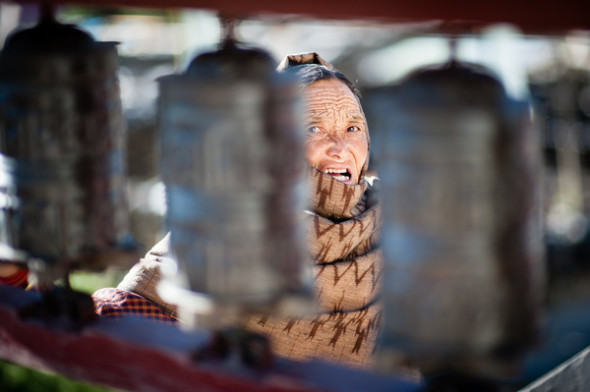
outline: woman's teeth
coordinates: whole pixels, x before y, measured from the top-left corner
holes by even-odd
[[[348,180],[348,177],[344,176],[333,176],[333,178],[339,181],[344,182]]]
[[[347,170],[348,169],[327,169],[323,172],[331,176],[335,179],[342,182],[346,182],[350,177],[350,175]]]

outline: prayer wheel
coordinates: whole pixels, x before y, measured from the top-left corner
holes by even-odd
[[[300,292],[305,285],[304,261],[307,254],[304,239],[304,209],[306,205],[303,169],[303,136],[297,127],[297,87],[291,80],[275,71],[276,62],[263,50],[240,47],[232,40],[226,40],[217,51],[203,54],[194,59],[185,73],[160,79],[159,113],[162,142],[162,172],[167,194],[167,222],[170,233],[171,250],[176,259],[177,272],[163,282],[162,296],[168,301],[188,307],[202,295],[219,304],[257,309],[269,309],[280,301]],[[175,295],[173,286],[180,290]]]
[[[15,31],[8,37],[0,57],[0,186],[0,258],[4,260],[28,262],[33,269],[50,280],[73,268],[101,268],[120,261],[128,241],[125,178],[124,124],[119,93],[116,43],[95,41],[89,34],[71,25],[60,24],[51,19],[44,19],[34,27]]]
[[[445,65],[417,70],[397,85],[367,91],[364,101],[369,124],[377,140],[374,144],[382,186],[384,225],[382,238],[385,260],[383,295],[385,314],[383,349],[395,351],[425,373],[449,369],[501,378],[511,372],[502,364],[512,362],[534,341],[538,325],[543,273],[542,256],[542,235],[538,194],[538,151],[527,104],[510,99],[499,82],[483,67],[454,62]]]

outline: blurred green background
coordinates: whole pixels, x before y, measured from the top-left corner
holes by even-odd
[[[99,387],[71,380],[61,376],[44,373],[14,365],[0,360],[0,390],[3,392],[89,392],[101,392],[110,390]]]

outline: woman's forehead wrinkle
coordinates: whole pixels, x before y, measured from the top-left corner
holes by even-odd
[[[363,113],[356,102],[341,102],[343,103],[318,101],[314,102],[308,101],[305,113],[307,118],[314,121],[326,118],[339,118],[350,121],[359,122],[365,122],[365,118]]]
[[[337,108],[324,108],[323,110],[313,111],[308,112],[307,116],[308,122],[318,123],[327,122],[331,122],[336,124],[343,123],[350,123],[352,119],[348,111]]]
[[[322,124],[334,129],[346,128],[351,125],[360,125],[362,129],[366,127],[366,120],[361,106],[357,98],[346,85],[338,81],[329,80],[331,81],[319,81],[312,84],[306,88],[304,96],[305,118],[307,123]]]
[[[317,93],[307,95],[306,100],[308,104],[313,105],[335,106],[339,107],[343,106],[354,107],[358,107],[359,105],[357,101],[354,97],[346,95],[339,94],[326,92],[315,92]]]
[[[366,120],[364,114],[361,112],[357,113],[352,113],[351,115],[351,119],[355,122],[364,123]]]

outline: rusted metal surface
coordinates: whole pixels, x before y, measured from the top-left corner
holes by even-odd
[[[25,366],[57,372],[71,378],[114,388],[136,391],[185,391],[192,390],[218,392],[248,391],[269,392],[311,392],[315,391],[354,392],[362,391],[383,392],[407,392],[423,390],[423,386],[385,376],[377,375],[315,361],[307,363],[287,361],[278,359],[266,370],[257,370],[246,366],[235,358],[231,357],[224,360],[204,359],[195,362],[190,359],[197,352],[208,346],[211,336],[208,332],[184,332],[175,327],[131,317],[118,320],[102,320],[80,328],[62,319],[24,319],[19,316],[19,310],[30,306],[40,299],[40,294],[0,285],[0,358]]]
[[[0,137],[1,205],[0,240],[9,252],[0,256],[8,260],[38,259],[42,262],[31,266],[44,271],[42,275],[52,275],[52,269],[65,270],[82,257],[87,268],[102,255],[108,254],[114,264],[127,234],[127,208],[125,184],[124,125],[118,85],[118,59],[115,43],[95,42],[92,37],[72,26],[44,20],[35,27],[15,32],[8,38],[0,57]]]
[[[383,192],[384,227],[382,238],[386,263],[383,294],[385,309],[384,346],[401,350],[425,371],[449,368],[492,377],[515,376],[518,355],[533,343],[538,330],[543,278],[542,241],[538,195],[538,156],[526,105],[506,98],[502,85],[482,70],[461,64],[451,63],[437,68],[420,70],[395,87],[380,89],[364,96],[368,120],[379,137],[376,147]]]

